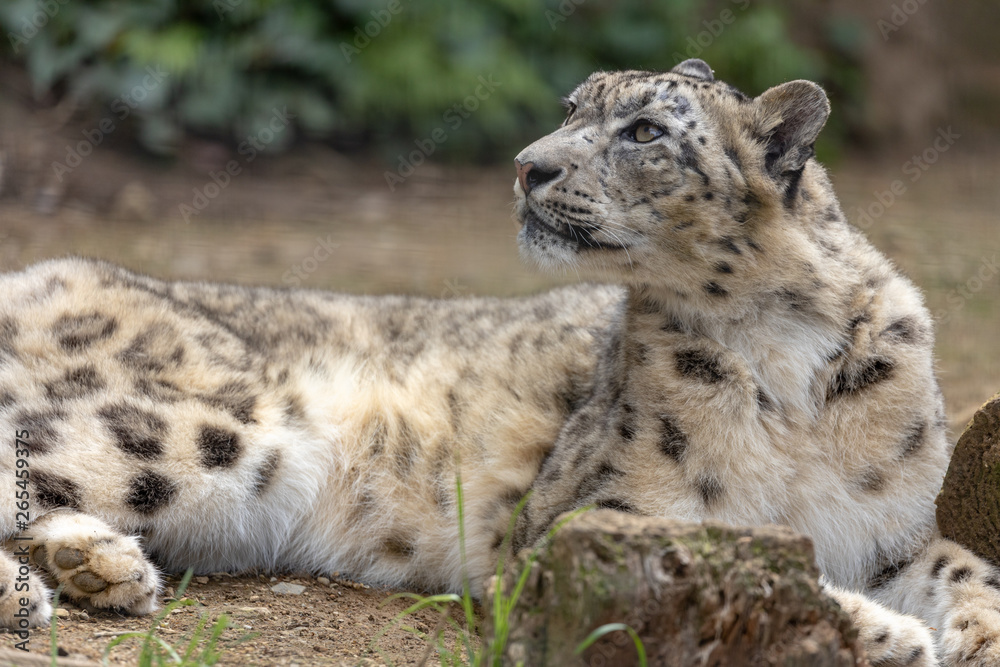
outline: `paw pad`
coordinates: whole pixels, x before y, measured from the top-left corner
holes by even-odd
[[[73,583],[83,591],[92,594],[98,593],[104,590],[109,586],[108,582],[89,572],[85,571],[79,573],[72,577]]]
[[[36,565],[44,569],[48,567],[48,559],[46,546],[42,545],[35,548],[32,556]]]
[[[63,548],[56,552],[54,559],[55,564],[59,567],[67,570],[76,568],[84,562],[84,555],[81,550],[73,548]]]

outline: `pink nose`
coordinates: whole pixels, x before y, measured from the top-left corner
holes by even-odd
[[[525,194],[528,194],[531,188],[528,182],[527,176],[535,164],[531,162],[521,163],[516,159],[515,160],[516,169],[518,180]]]

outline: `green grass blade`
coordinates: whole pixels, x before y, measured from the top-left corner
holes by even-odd
[[[503,654],[509,635],[509,618],[526,585],[531,572],[532,566],[560,529],[568,522],[580,514],[593,508],[591,505],[577,509],[554,525],[531,551],[524,566],[518,574],[513,590],[509,596],[504,595],[500,588],[503,572],[503,562],[498,563],[498,589],[494,598],[494,634],[490,642],[490,652],[494,665],[502,662]],[[519,502],[510,521],[510,526],[504,542],[512,535],[517,516],[528,502],[531,491]]]
[[[138,632],[133,632],[123,633],[111,641],[105,648],[102,658],[102,664],[108,665],[108,658],[112,649],[123,642],[129,639],[144,639],[143,648],[140,653],[140,660],[141,664],[151,664],[153,656],[151,644],[156,643],[177,664],[182,664],[181,656],[170,645],[160,638],[152,635],[150,632]]]
[[[231,646],[235,646],[253,639],[261,634],[258,632],[248,632],[243,635],[237,639],[229,641]]]
[[[554,525],[546,534],[539,544],[534,547],[528,557],[528,561],[520,574],[514,590],[507,602],[508,608],[507,613],[512,610],[524,589],[532,566],[537,560],[543,549],[546,549],[553,539],[558,531],[567,523],[584,512],[593,509],[594,505],[589,505],[572,512]]]
[[[379,652],[376,645],[381,638],[401,622],[405,618],[417,612],[427,608],[432,608],[440,612],[445,610],[441,603],[461,602],[461,597],[455,594],[443,594],[428,596],[423,596],[412,593],[398,593],[389,597],[383,604],[393,599],[406,598],[417,600],[416,602],[399,613],[388,623],[383,626],[370,642],[368,648],[369,652]]]
[[[183,661],[187,662],[190,657],[194,654],[201,640],[201,636],[208,621],[208,617],[207,613],[203,613],[200,617],[192,634],[189,642],[183,656]]]
[[[106,645],[102,655],[102,664],[107,666],[110,653],[115,647],[128,639],[135,638],[145,638],[146,634],[142,632],[135,631],[121,634],[114,638]]]
[[[213,625],[198,662],[198,665],[215,665],[221,657],[222,652],[216,648],[222,635],[228,626],[230,621],[229,617],[225,614],[221,614]]]
[[[185,573],[180,582],[174,596],[174,601],[179,601],[183,596],[193,576],[193,569],[189,568]]]
[[[627,632],[632,640],[637,652],[640,667],[647,667],[647,659],[644,645],[637,633],[632,627],[621,623],[612,623],[600,626],[588,635],[577,647],[574,652],[577,656],[595,643],[600,638],[612,632],[623,631]]]
[[[126,633],[115,638],[106,646],[102,656],[102,664],[109,665],[109,657],[112,649],[127,639],[142,638],[143,642],[139,654],[139,664],[143,667],[154,664],[165,664],[164,657],[159,651],[155,651],[153,645],[158,645],[165,650],[168,658],[175,664],[182,664],[183,660],[174,648],[161,639],[155,636],[155,632],[162,621],[173,611],[181,607],[197,604],[195,600],[184,600],[180,599],[187,588],[193,576],[193,569],[188,569],[179,584],[173,601],[167,604],[154,618],[149,629],[145,632],[138,632]]]
[[[209,647],[214,647],[219,641],[222,635],[229,626],[231,620],[228,614],[223,613],[217,618],[216,622],[213,626],[208,642]]]
[[[155,636],[150,633],[146,635],[152,644],[156,644],[175,664],[182,664],[182,660],[180,656],[172,646],[160,637]],[[157,657],[158,661],[162,664],[162,658],[152,652],[152,645],[150,645],[147,655],[151,657]]]
[[[466,545],[464,496],[461,475],[461,464],[459,460],[456,472],[456,500],[459,525],[458,527],[459,537],[460,559],[462,572],[462,597],[461,606],[464,611],[467,629],[461,636],[462,641],[465,646],[468,663],[475,665],[477,661],[476,652],[472,646],[471,635],[476,629],[473,603],[471,597],[471,589],[468,572]]]
[[[509,520],[508,527],[502,542],[496,570],[496,589],[493,602],[493,636],[489,643],[489,653],[492,657],[492,664],[500,664],[509,633],[509,616],[512,606],[507,604],[503,589],[504,559],[512,540],[517,520],[533,493],[530,489],[518,502]]]
[[[165,618],[174,610],[181,606],[189,606],[196,603],[193,601],[182,601],[181,599],[193,576],[193,569],[189,568],[185,573],[179,585],[173,601],[165,606],[163,610],[155,616],[148,633],[151,638],[161,621]]]
[[[416,593],[406,592],[399,592],[388,597],[379,605],[382,606],[395,599],[407,598],[416,600],[423,603],[434,603],[439,604],[443,602],[452,603],[458,603],[462,599],[456,594],[439,594],[428,596],[424,596]]]

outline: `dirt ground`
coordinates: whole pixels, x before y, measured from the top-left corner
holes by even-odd
[[[427,644],[417,634],[392,625],[393,619],[413,601],[390,598],[391,592],[335,577],[244,575],[216,573],[194,579],[182,598],[196,601],[195,605],[178,607],[159,624],[157,635],[182,652],[200,619],[207,615],[211,625],[223,613],[231,619],[217,646],[222,652],[221,665],[360,665],[416,665],[428,653]],[[60,604],[57,632],[58,655],[73,659],[100,662],[109,643],[122,633],[147,631],[152,619],[123,616],[108,612],[89,612],[65,601]],[[135,665],[142,640],[130,639],[110,650],[109,664]],[[422,611],[408,617],[403,624],[422,634],[432,632],[442,620],[436,611]],[[51,645],[49,628],[34,632],[29,644],[32,653],[49,653]],[[171,577],[161,602],[165,605],[173,599],[180,577]],[[271,589],[282,583],[305,587],[301,593],[276,593]],[[3,636],[2,649],[13,643]],[[384,630],[388,631],[373,644],[373,640]]]
[[[0,100],[0,270],[16,270],[38,260],[72,254],[102,257],[160,277],[333,289],[361,293],[406,292],[452,299],[467,294],[519,295],[578,278],[542,276],[519,263],[510,216],[512,167],[464,168],[423,165],[393,191],[385,183],[386,164],[346,157],[322,148],[300,148],[283,157],[249,162],[196,213],[185,213],[234,155],[215,143],[191,143],[174,163],[164,164],[118,149],[111,136],[59,182],[53,168],[80,139],[80,127],[33,116]],[[907,190],[874,219],[866,232],[925,292],[937,320],[940,373],[953,430],[963,425],[977,406],[1000,388],[1000,357],[994,351],[1000,320],[1000,276],[981,273],[1000,248],[996,227],[1000,193],[996,186],[999,163],[987,150],[961,146],[944,155],[914,183],[903,169],[907,155],[877,161],[847,160],[831,171],[848,217],[855,222],[895,180],[905,180]],[[171,614],[159,632],[169,642],[180,645],[202,615],[230,614],[234,626],[223,634],[223,664],[268,665],[357,664],[419,664],[426,646],[410,632],[394,631],[380,641],[381,654],[367,651],[372,639],[406,603],[385,601],[391,592],[342,583],[322,583],[312,576],[267,575],[213,576],[193,582],[186,595],[199,603]],[[58,623],[58,645],[67,655],[95,659],[118,632],[147,629],[150,620],[83,612],[68,604]],[[133,664],[136,648],[133,643],[112,652],[112,664]],[[426,611],[410,623],[421,632],[438,625],[437,615]],[[270,588],[281,581],[306,586],[301,595],[275,594]],[[48,634],[42,631],[31,640],[32,652],[48,652]],[[0,635],[0,649],[13,645],[13,637]],[[257,636],[235,645],[247,631]]]

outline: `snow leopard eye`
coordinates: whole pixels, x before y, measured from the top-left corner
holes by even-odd
[[[648,143],[665,134],[665,131],[660,127],[650,122],[644,120],[640,120],[635,123],[625,131],[625,136],[631,140],[640,143]]]

